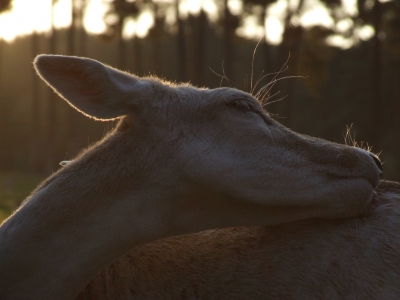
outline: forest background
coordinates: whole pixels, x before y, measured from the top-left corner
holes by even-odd
[[[171,81],[190,82],[194,85],[208,87],[231,86],[248,91],[261,79],[255,91],[267,84],[271,87],[269,103],[266,108],[278,121],[295,131],[340,143],[357,141],[359,145],[372,147],[373,153],[379,153],[384,165],[384,179],[400,181],[400,0],[181,0],[119,0],[97,1],[103,26],[101,30],[90,30],[91,22],[87,20],[88,9],[96,1],[70,0],[70,8],[62,10],[61,14],[68,15],[70,22],[65,26],[57,26],[56,6],[63,0],[49,0],[48,5],[34,9],[48,11],[49,27],[41,30],[33,28],[25,34],[10,38],[7,34],[12,30],[1,25],[1,16],[11,12],[16,1],[0,0],[0,110],[0,221],[11,212],[40,180],[58,169],[60,161],[71,159],[84,148],[101,138],[115,123],[93,122],[71,108],[39,80],[31,65],[36,54],[45,53],[86,56],[138,75],[156,75]]]

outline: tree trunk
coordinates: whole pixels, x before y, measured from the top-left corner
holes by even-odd
[[[194,54],[195,59],[194,60],[195,69],[194,76],[193,80],[196,85],[200,86],[204,86],[203,73],[204,62],[205,40],[205,32],[207,24],[207,17],[204,11],[202,9],[199,16],[197,19],[196,33]]]
[[[271,58],[271,49],[268,43],[267,42],[266,34],[267,30],[266,22],[267,16],[267,6],[263,7],[262,19],[264,26],[264,33],[265,31],[264,42],[260,45],[262,45],[262,49],[261,50],[263,58],[264,66],[264,75],[271,73],[276,72],[276,66],[272,64],[273,60]],[[273,74],[272,76],[269,76],[266,78],[267,82],[273,78]],[[252,86],[256,85],[254,81],[251,85]],[[262,84],[258,87],[258,88],[262,88]],[[254,94],[257,92],[253,90]]]
[[[86,0],[79,0],[79,8],[77,12],[77,20],[80,24],[79,37],[80,42],[79,43],[79,47],[78,52],[80,56],[87,56],[86,49],[87,40],[87,36],[85,28],[83,23],[84,15],[86,7]]]
[[[154,71],[157,76],[161,76],[162,70],[162,45],[161,40],[164,32],[163,27],[163,21],[158,12],[159,8],[157,4],[153,2],[153,6],[155,17],[155,23],[153,28],[151,32],[151,36],[153,45],[153,49],[152,53],[153,57],[153,65]]]
[[[42,134],[40,134],[41,128],[40,106],[39,87],[39,79],[35,71],[32,68],[32,95],[31,118],[31,124],[30,128],[31,132],[30,135],[31,139],[30,144],[31,144],[30,155],[30,169],[32,172],[36,172],[40,171],[41,167],[40,150],[42,148],[41,141]],[[36,57],[39,51],[38,38],[36,31],[31,36],[32,45],[31,43],[31,53],[32,59]]]
[[[68,30],[68,46],[67,44],[68,49],[67,51],[68,55],[74,55],[75,53],[75,43],[76,29],[76,25],[77,15],[75,9],[75,0],[71,0],[71,24]]]
[[[284,64],[288,59],[290,54],[290,59],[288,63],[289,69],[291,71],[289,75],[292,76],[297,76],[297,65],[300,45],[301,43],[303,30],[301,26],[297,26],[295,27],[291,24],[291,20],[294,15],[299,14],[301,10],[305,0],[300,0],[295,10],[290,9],[290,1],[288,0],[288,4],[287,13],[284,24],[285,28],[284,27],[283,39],[281,45],[281,56],[279,68],[283,68]],[[294,122],[293,117],[293,104],[295,100],[296,96],[296,82],[294,79],[290,79],[281,83],[285,85],[285,92],[289,95],[288,99],[284,102],[285,125],[290,128],[294,129],[293,126]]]
[[[373,95],[372,113],[373,127],[370,128],[373,132],[373,142],[375,146],[375,151],[378,151],[377,147],[381,148],[381,132],[383,128],[382,125],[383,120],[382,117],[382,108],[384,104],[381,98],[381,85],[382,63],[382,43],[380,38],[381,30],[381,22],[382,18],[381,11],[381,4],[379,0],[375,0],[374,9],[373,7],[374,23],[375,33],[373,39],[373,62],[372,85],[374,90]]]
[[[133,39],[133,43],[134,61],[134,68],[133,68],[135,75],[141,76],[143,73],[142,55],[141,42],[140,40],[136,35]]]
[[[2,64],[3,62],[2,57],[2,53],[3,41],[1,35],[0,37],[0,85],[1,87],[2,79]]]
[[[56,160],[57,138],[56,134],[57,132],[57,107],[55,94],[52,89],[48,89],[48,95],[47,126],[47,153],[45,167],[47,173],[51,172],[56,165],[57,165]],[[56,54],[56,32],[54,26],[54,6],[57,0],[52,0],[51,17],[51,34],[49,38],[49,54]]]
[[[126,69],[125,48],[125,42],[123,38],[123,30],[124,18],[120,17],[119,23],[118,26],[118,52],[117,50],[118,56],[117,60],[118,62],[118,68],[122,70],[124,70]]]
[[[262,18],[262,23],[263,21],[265,35],[264,39],[265,39],[264,43],[262,43],[263,47],[262,51],[264,59],[264,72],[267,74],[274,71],[271,65],[270,64],[269,56],[270,56],[269,46],[267,42],[267,37],[266,39],[267,31],[266,21],[267,15],[267,7],[266,5],[263,9]]]
[[[182,82],[186,82],[187,80],[187,69],[186,48],[186,42],[183,23],[179,13],[179,0],[176,0],[175,4],[175,8],[177,20],[177,44],[178,52],[177,50],[178,56],[178,81]]]
[[[224,73],[228,80],[232,80],[233,78],[232,79],[233,72],[232,74],[233,66],[233,58],[232,35],[232,30],[231,26],[232,22],[232,16],[229,10],[228,5],[228,0],[224,0],[224,20],[223,27],[224,31],[223,38],[223,51],[224,69]]]
[[[76,151],[76,143],[75,136],[78,131],[75,118],[76,112],[72,107],[66,107],[67,129],[67,154],[70,155]],[[76,38],[77,20],[78,18],[76,8],[77,8],[76,4],[76,0],[72,0],[71,19],[71,24],[68,30],[68,38],[67,53],[72,56],[76,54],[76,41],[75,43]]]

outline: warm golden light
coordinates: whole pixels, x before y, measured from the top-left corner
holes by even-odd
[[[95,34],[99,34],[105,31],[106,27],[105,23],[104,25],[103,17],[106,12],[108,8],[103,2],[102,0],[90,0],[86,8],[86,9],[83,21],[85,29],[88,31]]]
[[[51,0],[37,0],[33,1],[27,0],[14,0],[12,3],[12,10],[5,12],[0,15],[0,37],[8,41],[12,41],[18,36],[32,34],[34,31],[39,32],[46,32],[50,30],[52,17],[51,4]],[[71,13],[67,13],[71,11],[71,0],[59,0],[54,8],[54,28],[61,28],[69,26],[71,22]]]
[[[14,40],[17,36],[28,35],[34,32],[48,32],[51,30],[52,14],[51,6],[52,0],[13,0],[13,9],[0,15],[0,38],[10,42]],[[108,9],[108,4],[101,0],[89,0],[84,15],[83,22],[84,26],[89,33],[99,34],[107,30],[103,20],[104,16]],[[124,36],[129,37],[136,35],[140,37],[146,36],[148,31],[154,24],[154,18],[152,12],[146,10],[139,16],[138,20],[133,21],[134,25],[132,27],[132,20],[127,23],[124,29]],[[59,0],[54,7],[53,24],[55,28],[65,28],[70,26],[72,17],[72,4],[71,0]]]
[[[52,0],[13,0],[13,9],[0,15],[0,38],[10,41],[21,35],[28,35],[34,32],[47,32],[51,31],[52,13],[51,6]],[[288,5],[296,7],[299,0],[278,0],[270,5],[267,10],[265,25],[259,23],[254,15],[243,15],[243,0],[229,0],[228,4],[232,14],[242,16],[242,24],[236,31],[238,35],[248,38],[258,39],[264,35],[270,44],[280,44],[284,28],[283,24],[287,11]],[[296,17],[292,22],[307,27],[319,25],[329,28],[334,28],[339,33],[352,25],[344,18],[342,22],[335,25],[326,7],[318,0],[306,0],[301,15]],[[109,8],[110,3],[102,0],[89,0],[84,14],[83,25],[89,33],[99,34],[107,30],[103,20],[105,14]],[[180,17],[186,18],[187,14],[198,14],[202,8],[213,22],[217,19],[221,8],[217,0],[180,0]],[[134,36],[145,37],[150,28],[154,26],[154,12],[146,8],[137,19],[126,18],[123,34],[124,38],[128,39]],[[53,27],[58,28],[64,28],[70,26],[71,22],[72,8],[71,0],[58,0],[54,7],[53,16]],[[357,14],[356,0],[345,0],[342,9],[344,15],[353,16]],[[340,46],[341,42],[346,48],[351,44],[342,42],[343,37],[339,35],[328,40],[331,45]],[[166,12],[166,23],[170,24],[176,21],[175,10],[171,9]],[[367,39],[372,36],[370,27],[360,29],[360,39]]]

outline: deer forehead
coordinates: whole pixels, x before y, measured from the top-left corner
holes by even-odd
[[[167,105],[177,105],[181,104],[182,106],[195,108],[229,102],[231,100],[236,100],[241,99],[258,104],[258,101],[254,97],[247,93],[233,88],[225,88],[227,87],[211,89],[194,87],[189,84],[176,85],[172,83],[163,81],[157,78],[151,77],[153,78],[144,78],[144,80],[148,80],[151,84],[155,92],[156,98],[162,101],[153,101],[152,105],[158,105],[162,106]]]

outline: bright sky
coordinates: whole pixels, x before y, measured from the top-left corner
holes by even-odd
[[[13,0],[13,7],[11,11],[0,14],[0,38],[10,42],[18,36],[30,34],[34,32],[48,32],[51,25],[51,0]],[[279,44],[282,38],[283,28],[282,24],[288,4],[288,0],[279,0],[269,7],[266,23],[267,30],[266,35],[269,42],[273,44]],[[335,26],[326,8],[317,0],[306,0],[304,12],[299,20],[292,20],[306,27],[314,26],[319,24],[331,28]],[[84,25],[90,33],[101,33],[106,29],[103,20],[104,13],[108,10],[104,0],[89,0],[84,19]],[[129,19],[125,22],[124,37],[129,38],[135,35],[143,38],[153,25],[153,12],[146,9],[137,20]],[[189,13],[196,14],[203,8],[207,13],[210,19],[215,20],[218,16],[218,7],[214,0],[182,0],[180,6],[180,13],[183,18]],[[55,7],[54,14],[54,27],[59,28],[64,28],[69,26],[71,22],[71,0],[59,0]],[[257,39],[263,36],[265,27],[258,25],[255,15],[244,15],[243,25],[236,31],[240,35]],[[351,16],[357,13],[356,0],[345,0],[343,12],[344,16]],[[346,48],[351,46],[353,42],[344,38],[339,34],[330,38],[329,43]],[[243,10],[242,0],[229,0],[229,8],[233,14],[241,14]],[[373,34],[373,27],[364,26],[357,31],[360,39],[369,39]],[[353,25],[351,19],[345,18],[336,25],[336,29],[339,33],[344,31]],[[174,23],[176,19],[174,8],[167,11],[167,23]],[[296,5],[298,0],[290,0],[290,5]]]

